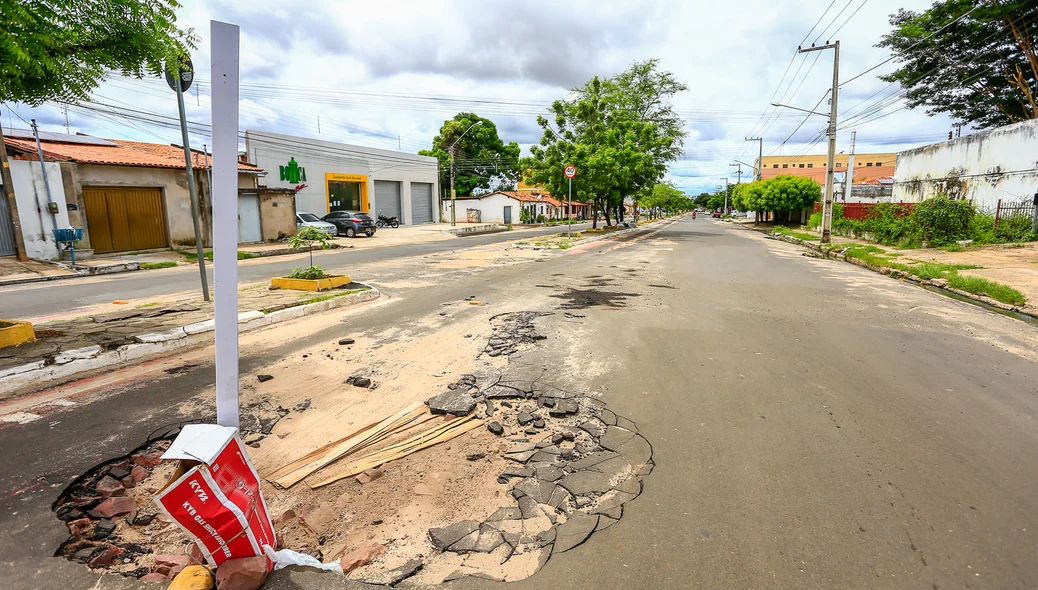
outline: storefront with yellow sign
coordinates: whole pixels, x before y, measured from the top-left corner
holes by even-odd
[[[369,211],[369,203],[367,191],[368,176],[364,175],[333,173],[325,173],[325,180],[328,212],[344,210],[349,211]]]
[[[249,130],[245,132],[247,158],[267,172],[259,181],[259,185],[295,190],[295,212],[313,214],[321,218],[333,211],[364,211],[374,216],[380,214],[397,218],[405,225],[436,222],[439,207],[438,162],[436,158],[401,152]]]

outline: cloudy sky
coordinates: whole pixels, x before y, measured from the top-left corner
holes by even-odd
[[[824,153],[824,118],[768,107],[771,101],[828,111],[825,93],[832,81],[832,51],[796,55],[797,44],[841,40],[841,80],[847,80],[890,57],[874,45],[889,28],[888,16],[901,8],[925,10],[930,0],[730,0],[726,2],[647,0],[636,2],[613,0],[526,1],[340,0],[288,3],[281,0],[186,0],[178,15],[181,26],[193,28],[202,39],[193,55],[198,81],[187,97],[188,119],[197,123],[192,143],[211,143],[204,126],[209,122],[209,22],[212,18],[241,26],[241,127],[412,152],[428,147],[443,121],[462,109],[494,119],[503,138],[526,147],[540,138],[535,118],[550,102],[591,77],[613,75],[638,60],[656,58],[689,87],[673,101],[688,124],[684,158],[671,164],[669,179],[688,193],[712,190],[727,176],[736,181],[735,160],[752,163],[758,144],[744,142],[744,137],[762,134],[764,154]],[[851,130],[857,131],[857,152],[892,151],[940,140],[951,126],[947,118],[904,109],[896,97],[879,102],[899,90],[875,78],[893,67],[893,62],[856,79],[840,89],[838,150],[848,150]],[[93,108],[68,108],[69,129],[99,136],[179,143],[175,97],[162,80],[138,80],[113,77],[95,92]],[[46,130],[65,131],[65,111],[58,106],[48,105],[35,109],[20,106],[17,115],[37,118]],[[3,124],[25,127],[18,119],[7,116]]]

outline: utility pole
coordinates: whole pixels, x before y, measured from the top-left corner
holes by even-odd
[[[448,150],[450,162],[450,180],[451,202],[451,225],[456,226],[456,192],[455,188],[454,153],[455,146],[471,129],[482,124],[482,119],[474,123],[459,136],[451,145]]]
[[[53,200],[51,191],[47,177],[47,170],[40,140],[38,127],[35,119],[31,119],[31,125],[34,135],[39,159],[43,182],[48,202],[47,209],[52,221],[55,230],[59,229],[57,217],[58,209],[57,203]],[[61,248],[60,244],[56,244],[60,259]]]
[[[848,163],[844,189],[844,201],[847,202],[850,197],[852,197],[853,184],[854,164],[856,137],[856,131],[852,131],[851,147],[848,159]]]
[[[728,176],[723,178],[725,182],[725,193],[724,208],[722,212],[722,216],[727,214],[728,204],[729,182]]]
[[[823,206],[821,243],[827,244],[831,242],[835,158],[838,98],[839,84],[839,51],[840,43],[838,40],[833,43],[805,49],[798,47],[798,53],[804,53],[829,49],[834,49],[833,75],[828,132],[829,136],[825,192]]]
[[[167,82],[174,87],[177,96],[188,186],[192,212],[192,217],[203,297],[204,301],[209,302],[210,298],[208,283],[205,267],[204,250],[199,218],[200,212],[194,177],[186,118],[186,112],[183,94],[185,81],[189,86],[193,78],[193,69],[188,69],[192,78],[187,79],[183,76],[184,72],[181,64],[176,64],[176,72],[167,72]],[[210,200],[214,200],[210,194]]]
[[[762,137],[752,137],[748,138],[745,138],[745,141],[754,141],[758,142],[759,146],[759,153],[757,161],[755,168],[755,179],[759,181],[762,180],[763,161],[762,160],[763,141]]]
[[[957,139],[961,137],[961,129],[964,125],[964,123],[960,122],[956,123],[952,123],[954,124],[952,126],[956,128],[955,134],[955,138]]]
[[[737,167],[738,177],[737,184],[741,184],[741,166],[742,166],[741,162],[737,162],[737,163],[728,164],[730,165],[728,166]]]

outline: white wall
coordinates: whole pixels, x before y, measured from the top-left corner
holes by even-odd
[[[971,200],[980,208],[993,210],[999,199],[1011,202],[1030,201],[1038,185],[1038,120],[1031,120],[899,153],[897,157],[892,201],[918,202],[943,193],[956,198]]]
[[[55,225],[51,215],[47,211],[47,194],[39,161],[9,160],[15,192],[19,219],[24,240],[26,255],[31,258],[55,260],[59,259],[59,250],[52,233]],[[52,198],[58,205],[58,212],[56,216],[57,228],[67,228],[69,223],[60,165],[54,162],[45,163]]]
[[[477,209],[481,211],[481,223],[504,223],[504,206],[512,206],[511,224],[520,224],[521,202],[503,194],[495,194],[479,199],[457,199],[456,204],[456,222],[467,222],[467,209]],[[451,200],[445,199],[442,203],[442,210],[443,218],[449,222],[451,215]]]
[[[370,213],[374,214],[380,208],[374,194],[374,181],[380,180],[401,182],[401,223],[411,224],[411,182],[433,183],[431,210],[436,211],[439,192],[438,177],[438,160],[432,157],[305,138],[250,130],[246,132],[246,148],[249,161],[266,170],[266,176],[260,178],[259,183],[268,187],[294,188],[296,184],[280,180],[280,166],[286,166],[292,157],[306,172],[306,186],[296,194],[296,211],[309,212],[322,216],[329,212],[327,201],[326,178],[327,173],[362,175],[367,176],[367,191]]]

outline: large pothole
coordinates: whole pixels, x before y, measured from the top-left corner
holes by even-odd
[[[472,374],[463,375],[428,402],[431,412],[474,416],[486,425],[452,440],[402,458],[365,473],[318,487],[309,480],[284,490],[263,481],[263,493],[274,519],[279,545],[329,561],[342,558],[350,579],[392,586],[435,584],[467,576],[512,582],[533,575],[551,556],[570,550],[621,519],[625,505],[642,492],[642,479],[653,469],[652,448],[632,421],[613,413],[598,398],[548,385],[549,372],[529,376],[530,369],[514,365],[544,339],[534,325],[544,312],[516,312],[491,317],[493,330]],[[153,581],[166,581],[193,559],[185,535],[156,510],[151,498],[167,480],[174,466],[159,464],[158,457],[176,432],[155,438],[130,455],[96,466],[64,491],[53,508],[70,529],[70,538],[56,551],[59,556],[117,573]],[[252,445],[266,445],[265,436],[277,441],[275,422],[290,413],[276,401],[264,399],[253,408],[254,433],[242,434]],[[308,411],[309,403],[292,411]]]

